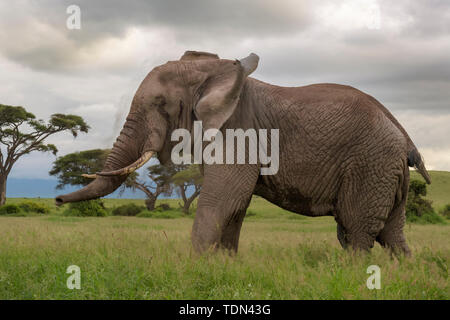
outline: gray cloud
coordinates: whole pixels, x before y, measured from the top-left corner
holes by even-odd
[[[409,22],[407,27],[402,30],[402,36],[411,38],[414,37],[423,38],[444,36],[448,36],[450,29],[450,2],[445,0],[413,1],[406,0],[394,1],[382,0],[380,3],[382,7],[389,8],[389,12],[386,14],[397,15],[401,15],[408,18]]]
[[[142,27],[157,29],[170,29],[176,36],[178,41],[188,44],[189,40],[215,38],[219,40],[232,37],[263,37],[304,29],[311,20],[305,5],[293,0],[281,0],[275,7],[271,0],[253,0],[243,3],[237,0],[219,1],[214,0],[206,2],[201,0],[181,1],[154,0],[150,1],[140,0],[121,1],[117,0],[90,1],[86,0],[76,1],[81,10],[82,29],[78,31],[66,29],[66,8],[74,2],[70,0],[57,1],[53,0],[44,0],[39,2],[21,1],[8,4],[8,10],[2,10],[0,16],[5,25],[14,24],[16,28],[0,31],[0,39],[5,45],[0,49],[4,55],[15,61],[39,70],[68,71],[79,65],[89,49],[111,38],[123,38],[132,27]],[[148,48],[150,54],[155,48]],[[17,41],[10,41],[13,37]]]

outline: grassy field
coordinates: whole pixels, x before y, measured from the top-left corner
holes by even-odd
[[[336,226],[332,217],[309,218],[289,213],[257,197],[252,202],[242,230],[239,253],[232,257],[225,253],[198,256],[192,251],[190,240],[191,218],[165,219],[126,217],[81,218],[61,216],[63,208],[46,215],[31,217],[0,217],[0,299],[258,299],[450,299],[448,272],[450,257],[450,225],[427,225],[407,224],[405,228],[406,237],[413,254],[412,258],[393,258],[377,244],[370,254],[352,254],[341,249],[336,237]],[[450,173],[432,172],[433,184],[429,191],[429,196],[437,207],[450,203],[449,194],[440,189],[450,188]],[[81,290],[71,290],[66,287],[66,268],[75,264],[81,268]],[[381,290],[369,290],[365,284],[369,275],[366,271],[369,265],[378,265],[381,270]],[[143,200],[127,200],[107,199],[106,206],[111,207],[130,202],[142,204]],[[175,207],[178,200],[161,200]],[[32,199],[52,204],[52,199]],[[8,203],[19,202],[23,199],[9,199]]]
[[[37,217],[0,217],[0,299],[253,299],[449,299],[448,272],[450,226],[407,225],[406,236],[414,257],[407,259],[392,259],[378,244],[369,255],[354,255],[341,249],[335,235],[335,224],[330,218],[278,219],[264,219],[248,218],[244,223],[238,256],[232,257],[222,253],[198,257],[192,252],[189,237],[192,219],[150,219],[130,217],[83,218],[52,216]],[[370,290],[366,287],[367,267],[375,264],[381,268],[381,290]],[[74,264],[81,268],[81,290],[68,290],[66,268]]]

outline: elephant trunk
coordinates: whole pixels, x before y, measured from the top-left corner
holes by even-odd
[[[59,206],[65,203],[81,201],[85,200],[89,200],[101,197],[111,193],[117,189],[123,182],[126,178],[126,176],[122,176],[110,178],[100,177],[95,180],[85,187],[77,191],[64,195],[57,196],[55,199],[55,203]]]
[[[123,128],[112,149],[106,160],[103,172],[108,172],[120,169],[126,167],[140,159],[142,155],[148,151],[147,142],[148,138],[145,133],[148,132],[146,124],[142,117],[137,113],[130,113],[128,116]],[[99,176],[91,183],[80,190],[64,195],[57,196],[55,199],[56,205],[61,205],[65,203],[94,199],[107,195],[115,191],[126,179],[128,174],[113,176]]]

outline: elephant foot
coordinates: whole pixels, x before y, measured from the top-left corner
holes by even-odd
[[[237,253],[238,249],[240,230],[242,223],[242,219],[240,219],[235,223],[231,223],[225,227],[221,227],[218,225],[206,229],[204,223],[200,229],[198,224],[194,223],[193,229],[191,235],[191,239],[193,247],[196,252],[201,254],[209,252],[215,252],[219,250],[228,251],[232,255]]]
[[[348,249],[349,245],[347,237],[345,231],[344,226],[343,228],[342,224],[338,223],[337,226],[337,236],[338,240],[341,245],[343,249]]]
[[[391,254],[397,256],[397,257],[402,256],[411,257],[411,251],[408,246],[404,237],[403,232],[393,233],[386,233],[382,231],[376,240],[380,243],[380,245],[389,250],[390,250]]]

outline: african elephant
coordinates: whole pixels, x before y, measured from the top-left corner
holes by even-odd
[[[175,143],[169,138],[174,129],[184,128],[192,132],[194,120],[202,120],[205,129],[216,128],[222,132],[226,129],[279,129],[279,169],[275,175],[260,175],[261,163],[227,164],[203,164],[204,181],[191,234],[192,243],[196,251],[202,252],[210,248],[223,248],[237,251],[241,226],[252,195],[256,194],[285,209],[307,216],[335,216],[338,238],[342,246],[362,250],[370,250],[375,241],[397,253],[410,253],[403,234],[406,201],[409,183],[409,167],[415,167],[429,184],[430,179],[419,152],[404,129],[388,110],[374,98],[350,86],[324,83],[298,87],[276,86],[248,77],[257,67],[260,58],[254,53],[241,60],[225,60],[212,53],[188,51],[177,61],[171,61],[152,70],[141,83],[133,99],[128,117],[103,169],[89,185],[80,190],[55,198],[58,204],[102,197],[116,190],[124,181],[129,173],[145,163],[154,153],[162,164],[171,164],[171,151]]]

